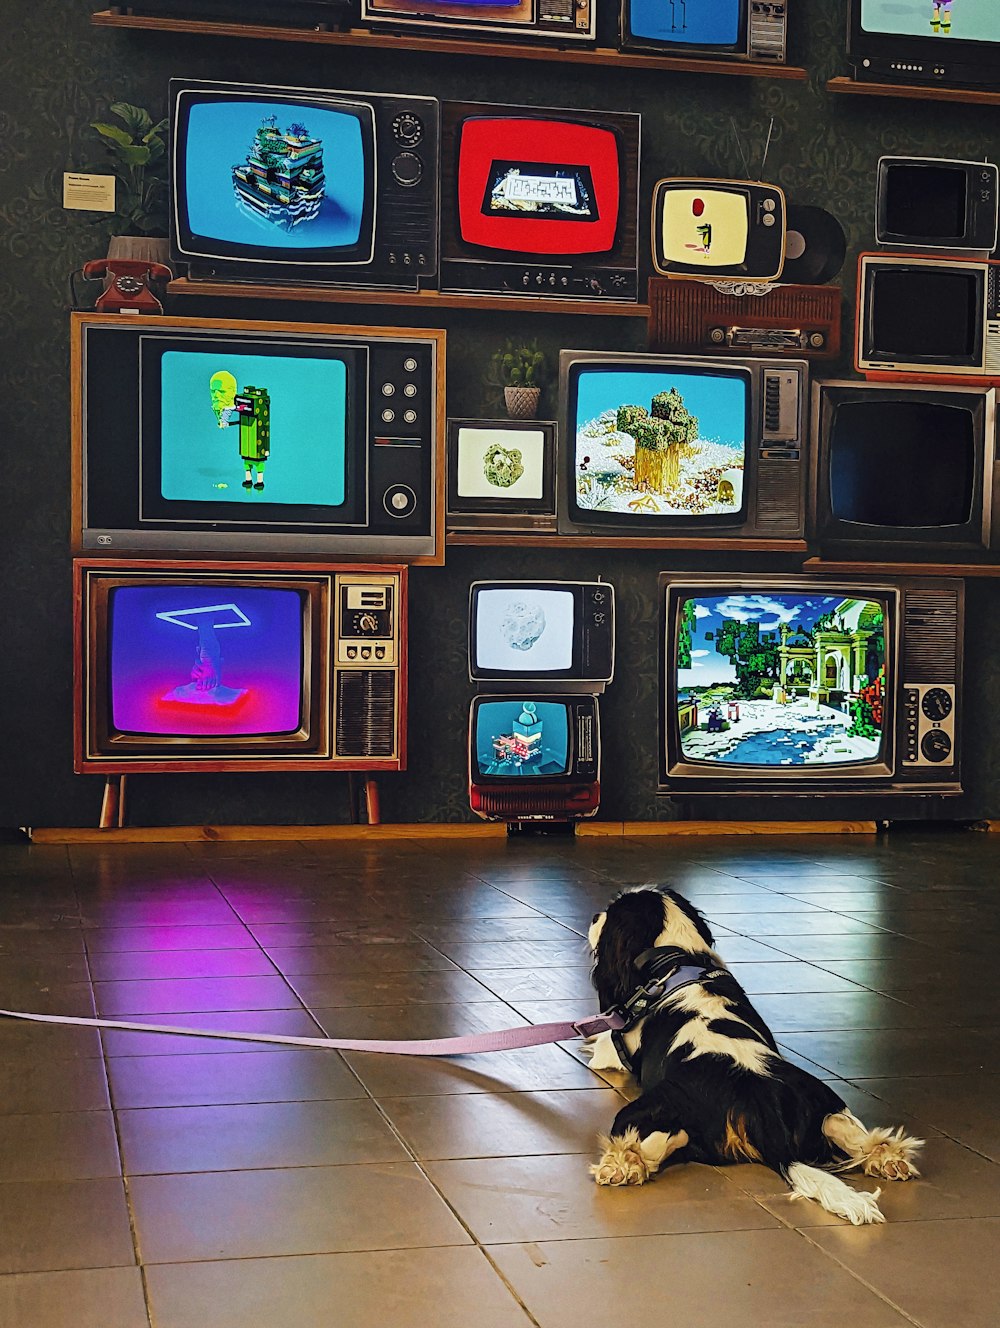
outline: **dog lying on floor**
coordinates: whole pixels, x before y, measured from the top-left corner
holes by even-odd
[[[593,980],[603,1012],[622,1007],[633,997],[624,1031],[600,1033],[590,1044],[593,1069],[631,1070],[641,1086],[641,1095],[617,1114],[609,1135],[599,1138],[604,1155],[590,1170],[600,1185],[643,1184],[664,1166],[691,1161],[719,1165],[755,1160],[778,1172],[789,1183],[793,1196],[814,1199],[826,1210],[857,1225],[885,1221],[877,1203],[881,1191],[857,1192],[831,1172],[856,1170],[889,1180],[906,1180],[918,1174],[912,1159],[924,1143],[899,1129],[868,1129],[827,1084],[783,1058],[769,1029],[714,949],[713,936],[702,915],[675,891],[645,887],[622,893],[594,918],[587,937],[594,956]]]

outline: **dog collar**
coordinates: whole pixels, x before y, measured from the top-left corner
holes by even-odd
[[[662,946],[650,948],[640,954],[634,962],[640,981],[636,990],[614,1010],[625,1020],[623,1027],[611,1034],[617,1054],[627,1070],[632,1071],[632,1061],[625,1042],[625,1035],[643,1019],[654,1013],[672,996],[683,987],[699,983],[708,970],[702,966],[683,962],[691,957],[689,953],[676,947]]]

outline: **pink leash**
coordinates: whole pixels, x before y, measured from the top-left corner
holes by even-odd
[[[625,1021],[618,1014],[602,1014],[578,1020],[526,1026],[467,1036],[419,1040],[368,1040],[289,1036],[211,1030],[90,1018],[36,1014],[0,1009],[0,1017],[53,1025],[130,1031],[281,1045],[320,1050],[342,1050],[418,1056],[451,1056],[463,1054],[501,1051],[560,1042],[622,1028]]]

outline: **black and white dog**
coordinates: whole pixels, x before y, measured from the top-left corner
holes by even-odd
[[[828,1085],[783,1058],[768,1028],[714,948],[712,933],[697,909],[674,891],[645,887],[622,893],[594,918],[587,937],[594,956],[593,980],[603,1012],[623,1005],[644,985],[643,972],[656,974],[622,1033],[602,1033],[591,1043],[593,1069],[630,1069],[640,1083],[641,1095],[617,1114],[609,1135],[599,1138],[604,1156],[590,1169],[599,1185],[643,1184],[664,1165],[690,1161],[721,1165],[745,1161],[759,1161],[785,1177],[794,1196],[814,1199],[827,1211],[858,1225],[885,1221],[876,1203],[881,1191],[857,1192],[831,1172],[857,1169],[890,1180],[905,1180],[918,1174],[912,1160],[924,1142],[896,1129],[867,1129]]]

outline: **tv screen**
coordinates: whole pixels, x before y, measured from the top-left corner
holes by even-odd
[[[243,353],[237,344],[214,351],[183,349],[166,350],[160,358],[159,410],[155,409],[156,392],[151,393],[147,418],[158,415],[160,497],[167,501],[234,505],[245,514],[266,503],[270,509],[341,508],[346,500],[348,392],[348,365],[342,354],[325,358],[304,353]]]
[[[660,243],[663,262],[699,266],[709,270],[735,266],[744,262],[747,254],[750,225],[749,198],[745,191],[715,187],[696,189],[678,189],[666,191],[663,200]]]
[[[894,400],[853,401],[837,403],[830,430],[829,453],[830,516],[835,520],[888,528],[929,528],[961,525],[970,521],[976,488],[977,420],[971,408],[936,401]]]
[[[884,230],[892,235],[960,241],[964,238],[967,224],[968,173],[964,167],[950,167],[944,164],[910,164],[897,162],[887,165],[882,185],[884,200]]]
[[[572,591],[523,585],[493,589],[480,589],[475,598],[476,621],[474,625],[475,669],[538,677],[548,673],[567,670],[572,667],[575,635],[575,596]]]
[[[301,264],[368,263],[374,253],[375,127],[372,105],[313,93],[221,89],[183,90],[177,95],[174,125],[174,206],[178,248],[184,258],[231,258],[260,263],[283,261]]]
[[[481,777],[543,779],[568,775],[571,767],[570,734],[570,714],[566,703],[538,700],[524,701],[513,698],[482,701],[476,711],[475,757],[476,773]]]
[[[957,39],[1000,43],[1000,9],[989,0],[943,0],[938,5],[929,0],[861,0],[861,25],[866,32],[894,35],[924,36],[949,35]]]
[[[506,116],[471,116],[460,124],[457,168],[458,230],[461,241],[476,248],[538,257],[608,254],[615,245],[621,202],[621,148],[616,130],[598,125],[546,117]]]
[[[516,507],[522,502],[541,501],[546,489],[547,455],[546,451],[547,435],[543,429],[524,428],[514,432],[505,427],[460,426],[457,431],[457,447],[455,488],[458,497],[464,499],[496,499]]]
[[[639,368],[625,363],[590,367],[585,362],[571,366],[568,387],[568,463],[573,468],[570,498],[576,519],[626,521],[717,519],[736,521],[745,511],[744,474],[750,427],[750,375],[746,369],[697,368],[672,369],[668,363]]]
[[[982,296],[982,276],[979,271],[941,268],[902,266],[872,268],[869,273],[869,313],[867,337],[870,341],[869,356],[904,361],[928,360],[938,363],[954,362],[958,364],[975,361],[981,344]]]
[[[750,0],[629,0],[628,25],[633,36],[680,48],[699,47],[722,52],[738,48]]]
[[[756,770],[795,766],[828,767],[870,764],[882,759],[886,740],[886,702],[893,664],[886,651],[888,604],[884,599],[798,592],[745,593],[735,588],[730,593],[685,595],[679,599],[674,663],[676,716],[683,759],[706,766],[737,766]]]
[[[304,593],[286,588],[218,584],[165,584],[120,586],[109,592],[109,653],[110,729],[121,736],[152,735],[193,739],[277,736],[297,733],[304,720]]]

